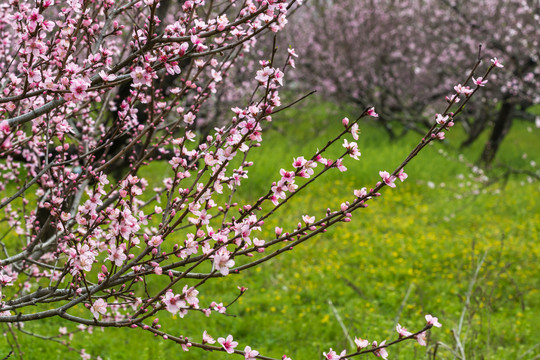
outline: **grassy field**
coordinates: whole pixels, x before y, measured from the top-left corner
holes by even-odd
[[[215,337],[233,334],[241,349],[248,345],[266,355],[279,358],[285,353],[295,360],[322,359],[322,351],[352,349],[342,327],[351,335],[378,341],[396,339],[395,326],[397,321],[411,330],[422,328],[427,312],[437,316],[444,327],[431,331],[430,345],[441,342],[454,349],[457,335],[469,359],[531,359],[540,354],[538,325],[540,321],[540,248],[538,235],[540,226],[539,183],[530,181],[525,174],[512,175],[493,183],[478,180],[479,176],[466,163],[475,161],[483,144],[482,138],[471,148],[461,152],[456,148],[463,136],[458,128],[448,135],[449,140],[427,149],[405,169],[410,178],[395,189],[384,189],[382,197],[371,202],[369,207],[354,214],[352,223],[344,224],[280,257],[249,272],[207,285],[200,298],[201,304],[217,299],[227,305],[237,294],[229,290],[241,285],[250,289],[229,310],[230,316],[191,314],[182,320],[162,314],[160,324],[174,334],[187,336],[199,342],[204,328]],[[394,169],[419,140],[419,136],[412,133],[390,144],[385,134],[372,122],[362,123],[359,145],[362,156],[359,162],[347,161],[347,173],[332,172],[267,223],[267,230],[279,226],[292,229],[303,214],[320,216],[329,207],[351,198],[353,189],[373,186],[378,179],[378,171]],[[341,129],[340,118],[355,115],[329,105],[313,103],[277,117],[261,148],[249,158],[256,163],[237,198],[240,203],[258,198],[279,175],[280,167],[290,169],[293,156],[310,155]],[[235,357],[196,350],[184,354],[178,345],[157,339],[139,330],[93,329],[93,334],[76,334],[70,346],[105,359],[220,359]],[[533,171],[540,160],[537,129],[518,120],[505,141],[495,162]],[[79,355],[58,344],[20,335],[19,342],[28,359],[79,359]],[[411,342],[389,349],[390,359],[426,359],[426,348]],[[25,329],[46,335],[57,334],[60,325],[74,331],[75,326],[55,319],[26,325]],[[436,359],[453,359],[451,351],[439,345]],[[9,351],[8,343],[0,340],[0,357]],[[493,179],[504,174],[502,167],[489,174]],[[342,151],[339,145],[333,155]]]

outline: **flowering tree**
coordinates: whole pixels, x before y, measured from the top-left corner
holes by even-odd
[[[377,106],[381,121],[391,136],[395,136],[389,120],[398,120],[407,128],[422,132],[431,126],[433,112],[453,85],[452,80],[458,78],[470,67],[469,58],[480,42],[494,51],[494,55],[505,60],[506,71],[493,79],[498,84],[482,94],[482,104],[467,112],[462,123],[469,136],[464,145],[471,144],[489,125],[493,124],[492,133],[481,156],[483,162],[490,164],[510,127],[517,109],[540,103],[538,92],[540,70],[538,66],[540,30],[538,23],[540,8],[537,1],[456,0],[398,1],[385,0],[368,2],[315,0],[307,10],[298,14],[302,21],[293,22],[289,30],[292,38],[300,36],[303,40],[296,49],[301,56],[299,70],[295,76],[308,86],[315,86],[323,93],[348,102],[365,106],[369,104]]]
[[[466,81],[458,87],[421,141],[393,172],[380,171],[381,179],[371,188],[351,189],[351,199],[320,215],[304,215],[294,229],[275,228],[273,238],[262,240],[260,234],[266,221],[327,171],[346,171],[345,161],[361,157],[356,141],[361,117],[379,117],[373,107],[366,107],[356,120],[342,119],[344,130],[314,154],[296,156],[254,203],[240,205],[232,201],[252,165],[247,156],[261,145],[264,127],[276,113],[290,106],[281,104],[278,91],[283,84],[284,71],[293,64],[297,53],[290,49],[283,64],[276,63],[275,48],[252,74],[254,86],[246,103],[234,108],[221,125],[201,137],[196,134],[198,117],[209,103],[238,58],[257,46],[257,38],[271,32],[279,32],[287,24],[287,14],[299,4],[294,0],[223,2],[196,0],[177,4],[170,1],[109,1],[67,0],[11,1],[0,6],[1,45],[0,156],[2,228],[6,233],[2,239],[3,254],[0,259],[0,321],[17,330],[20,323],[55,317],[85,326],[124,327],[148,332],[180,344],[186,352],[192,347],[237,354],[249,359],[269,359],[247,345],[240,351],[231,334],[214,340],[206,331],[198,342],[195,335],[177,337],[160,328],[157,313],[172,313],[188,321],[192,311],[216,317],[228,311],[219,301],[201,302],[198,295],[206,283],[249,270],[288,251],[337,224],[351,221],[352,213],[380,195],[379,191],[407,178],[404,168],[427,144],[443,138],[474,93],[483,86],[492,68],[503,66],[494,58],[482,77],[473,78],[480,65],[480,57]],[[426,327],[413,333],[397,325],[398,340],[378,343],[356,338],[356,352],[324,353],[326,359],[342,359],[370,352],[386,359],[388,346],[412,338],[424,346],[426,331],[433,326],[441,326],[436,318],[426,314]],[[168,165],[161,186],[153,187],[138,172],[164,159]],[[333,160],[326,156],[328,147],[343,144],[343,154]],[[165,279],[164,285],[153,291],[147,285],[159,279]],[[86,309],[83,316],[74,314],[76,309]]]

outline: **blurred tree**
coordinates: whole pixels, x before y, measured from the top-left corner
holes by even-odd
[[[492,131],[480,159],[485,164],[491,163],[512,122],[516,109],[525,109],[532,104],[540,102],[538,91],[540,44],[540,5],[539,1],[512,0],[508,1],[488,0],[416,0],[400,1],[388,0],[361,2],[350,0],[335,2],[324,0],[313,0],[307,3],[308,10],[297,14],[303,19],[292,24],[288,32],[298,38],[300,33],[303,40],[296,49],[302,54],[297,75],[303,82],[334,98],[362,106],[375,105],[379,111],[381,123],[392,137],[396,135],[390,121],[398,120],[408,130],[423,131],[423,127],[431,126],[434,106],[444,99],[447,90],[455,84],[449,82],[463,74],[463,70],[471,67],[470,55],[481,44],[492,55],[502,59],[506,68],[495,79],[498,85],[483,93],[482,106],[476,106],[476,112],[469,112],[462,123],[469,137],[461,145],[467,146],[473,143],[487,127],[493,125]]]

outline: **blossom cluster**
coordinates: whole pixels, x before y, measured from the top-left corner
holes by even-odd
[[[240,58],[246,57],[266,32],[277,33],[288,23],[287,16],[301,1],[271,0],[230,1],[217,4],[196,0],[178,3],[153,0],[126,2],[105,1],[98,4],[82,0],[29,2],[14,0],[0,6],[0,28],[6,33],[0,46],[0,72],[7,74],[0,81],[0,187],[3,191],[0,206],[10,236],[21,240],[9,243],[0,261],[0,321],[10,324],[55,317],[89,326],[137,328],[180,344],[185,352],[193,347],[234,353],[237,345],[232,336],[217,339],[220,349],[206,332],[201,343],[161,331],[158,314],[171,314],[187,320],[195,311],[210,316],[223,316],[230,305],[219,298],[209,299],[201,296],[205,283],[249,270],[289,250],[340,222],[350,222],[353,213],[378,196],[383,185],[395,187],[395,179],[406,180],[405,164],[449,125],[447,119],[433,128],[403,165],[391,173],[381,170],[382,183],[353,191],[354,197],[321,215],[304,215],[293,229],[275,228],[275,239],[261,239],[266,221],[327,171],[347,172],[346,161],[359,160],[359,121],[365,117],[380,117],[373,107],[367,107],[355,121],[343,119],[344,130],[314,154],[291,155],[292,168],[279,170],[279,180],[267,184],[267,192],[252,203],[238,204],[233,201],[255,163],[248,160],[250,153],[261,146],[265,129],[276,113],[286,108],[279,95],[288,69],[295,66],[296,52],[291,47],[280,63],[273,47],[270,58],[257,61],[249,76],[253,85],[247,98],[216,121],[207,120],[207,105],[220,96],[219,91]],[[159,185],[141,175],[146,171],[163,173]],[[451,115],[448,108],[440,117],[455,117],[463,108],[472,92]],[[258,352],[247,346],[242,353],[247,360],[258,357]],[[332,159],[326,149],[336,144],[342,154]],[[488,74],[474,80],[478,88],[484,85]],[[73,316],[71,309],[84,309],[83,316]],[[376,351],[383,354],[382,342]],[[47,310],[35,305],[47,304]],[[239,297],[247,290],[241,287]]]

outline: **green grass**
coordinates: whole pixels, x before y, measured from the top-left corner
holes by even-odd
[[[393,189],[385,188],[381,197],[371,202],[368,208],[354,213],[352,223],[343,224],[284,255],[251,271],[208,284],[201,291],[200,301],[203,306],[214,300],[227,304],[236,297],[235,286],[249,287],[247,293],[227,311],[233,316],[190,314],[182,320],[162,313],[159,320],[165,331],[200,341],[204,328],[215,337],[233,334],[241,349],[248,345],[265,355],[279,358],[285,353],[296,360],[322,358],[322,351],[351,349],[328,302],[332,301],[350,335],[378,341],[395,338],[395,319],[411,330],[424,326],[423,314],[438,316],[443,328],[432,330],[430,342],[440,341],[454,348],[452,329],[457,328],[470,282],[479,260],[486,253],[486,259],[479,272],[464,320],[461,340],[470,359],[516,359],[537,344],[540,318],[540,267],[538,182],[529,183],[525,175],[511,175],[507,181],[484,186],[470,179],[471,169],[455,159],[460,152],[455,147],[464,136],[458,128],[448,135],[449,141],[424,150],[406,169],[410,179]],[[342,129],[340,118],[355,115],[325,103],[310,103],[306,107],[292,110],[274,120],[262,146],[248,160],[256,162],[236,199],[240,204],[254,200],[279,177],[279,168],[291,169],[292,158],[301,155],[308,157]],[[291,230],[304,214],[322,216],[326,208],[351,198],[353,189],[373,186],[378,179],[378,171],[394,169],[420,139],[412,133],[392,143],[372,120],[361,124],[362,134],[358,142],[362,155],[360,162],[346,161],[349,172],[328,174],[309,193],[301,194],[266,223],[266,239],[276,225]],[[140,330],[96,328],[91,335],[77,333],[70,345],[104,359],[216,359],[235,358],[222,353],[210,353],[195,349],[185,354],[179,345],[158,339]],[[530,161],[540,162],[537,140],[539,129],[528,130],[529,125],[517,121],[500,150],[497,161],[518,168],[531,168]],[[51,342],[19,335],[19,341],[26,358],[79,359],[79,355]],[[411,342],[389,349],[390,359],[426,359],[425,348]],[[56,318],[33,324],[25,324],[25,329],[48,335],[57,334],[60,326],[76,327]],[[462,154],[471,162],[479,156],[482,139]],[[450,352],[439,347],[436,359],[452,359]],[[152,169],[144,175],[157,183],[157,171]],[[10,350],[7,344],[0,341],[0,356]],[[343,150],[339,145],[327,156],[334,157]],[[538,348],[526,354],[530,358],[540,353]],[[503,170],[496,169],[493,176],[499,176]]]

